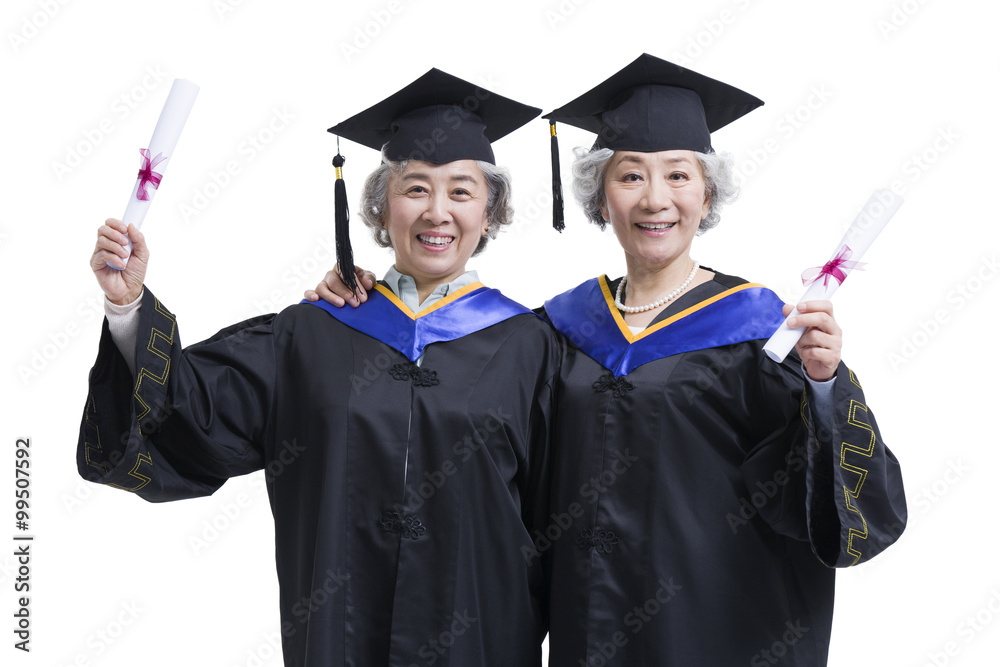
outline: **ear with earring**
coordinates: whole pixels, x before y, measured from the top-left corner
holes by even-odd
[[[389,236],[387,227],[386,222],[384,216],[380,216],[379,222],[380,226],[378,233],[379,239],[384,243],[391,247],[391,240]]]

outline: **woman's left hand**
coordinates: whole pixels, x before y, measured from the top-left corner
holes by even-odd
[[[790,328],[808,327],[797,344],[796,349],[810,378],[816,381],[825,381],[834,377],[841,358],[842,340],[842,331],[834,318],[832,302],[828,300],[812,300],[797,305],[800,314],[789,320],[788,324]],[[787,317],[794,307],[786,303],[783,308],[783,314]]]

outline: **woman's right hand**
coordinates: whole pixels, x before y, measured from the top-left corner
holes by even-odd
[[[125,226],[119,219],[109,218],[98,230],[97,244],[89,262],[102,289],[109,300],[117,305],[126,305],[136,300],[141,294],[148,261],[149,253],[142,234],[134,225]],[[132,251],[130,257],[126,249],[129,238],[132,240]],[[125,266],[123,270],[116,270],[108,266],[108,262],[119,267]]]
[[[346,303],[356,308],[363,302],[367,300],[367,290],[375,288],[376,280],[374,274],[359,267],[355,267],[358,285],[358,293],[356,297],[341,279],[338,265],[332,270],[326,273],[323,281],[318,284],[315,290],[306,290],[304,295],[306,300],[314,302],[321,298],[337,307],[343,307]]]

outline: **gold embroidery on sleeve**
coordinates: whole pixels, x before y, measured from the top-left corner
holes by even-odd
[[[810,417],[810,405],[808,401],[808,395],[807,390],[803,388],[800,404],[800,416],[806,428],[811,431],[813,427]],[[821,444],[818,438],[812,437],[807,440],[807,447],[810,452],[817,452],[821,449]]]
[[[809,405],[805,388],[803,388],[800,404],[800,416],[804,424],[807,428],[811,427],[809,416]]]
[[[155,310],[170,321],[171,325],[169,334],[166,334],[153,326],[151,330],[147,350],[157,357],[164,359],[164,366],[162,371],[159,375],[151,371],[145,366],[138,371],[134,392],[134,396],[136,400],[143,408],[142,412],[136,416],[136,420],[139,424],[139,431],[142,436],[141,420],[152,410],[140,396],[140,391],[143,381],[148,378],[164,387],[169,374],[170,364],[169,352],[174,340],[174,335],[176,328],[176,318],[163,307],[158,300],[154,298]],[[156,341],[163,341],[166,345],[166,353],[156,349]]]
[[[148,454],[139,453],[135,464],[132,469],[128,474],[134,479],[139,480],[139,483],[131,487],[127,487],[112,483],[107,483],[107,486],[127,491],[133,492],[137,491],[147,485],[152,480],[139,472],[140,465],[144,463],[152,467],[152,461]]]
[[[96,412],[96,407],[93,396],[88,396],[85,414],[85,425],[86,423],[84,448],[85,460],[88,465],[106,474],[110,471],[110,466],[97,460],[97,458],[102,452],[99,429],[96,423],[91,420],[91,416]],[[91,430],[96,441],[91,443]],[[91,452],[95,452],[95,456],[92,459]]]
[[[162,306],[158,299],[154,299],[154,310],[165,318],[171,323],[169,333],[165,333],[154,325],[151,330],[147,350],[164,361],[163,371],[158,374],[144,366],[138,372],[133,394],[136,401],[142,408],[142,412],[134,417],[141,437],[143,435],[141,421],[151,411],[151,407],[142,399],[140,392],[143,382],[147,380],[154,381],[163,387],[166,383],[170,367],[170,358],[169,353],[174,341],[176,328],[176,318]],[[135,486],[128,487],[110,483],[106,485],[128,491],[135,492],[141,489],[152,481],[150,477],[139,472],[142,465],[153,467],[152,459],[148,454],[140,452],[128,476],[138,481]],[[165,351],[156,348],[159,341],[165,344]]]
[[[849,377],[852,383],[856,385],[860,389],[862,389],[861,385],[855,374],[853,370],[848,369],[849,373]]]
[[[848,451],[865,456],[870,459],[873,455],[876,441],[875,434],[864,416],[858,414],[861,410],[866,416],[869,410],[864,404],[852,399],[848,410],[848,424],[862,430],[868,434],[868,444],[865,449],[846,441],[842,442],[840,467],[859,476],[853,490],[844,485],[844,492],[845,502],[848,510],[857,514],[861,520],[863,530],[849,529],[848,540],[846,550],[849,555],[854,556],[852,565],[857,563],[863,554],[854,546],[854,539],[868,539],[868,529],[866,520],[859,509],[852,503],[852,499],[857,501],[868,474],[867,469],[847,463],[846,458]],[[852,381],[855,379],[851,373]]]

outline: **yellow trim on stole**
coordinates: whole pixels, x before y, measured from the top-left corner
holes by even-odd
[[[473,282],[441,299],[435,303],[416,314],[407,306],[393,293],[391,289],[381,284],[376,284],[375,289],[384,295],[392,303],[412,320],[423,317],[440,308],[445,306],[478,289],[486,286],[480,282]]]
[[[630,344],[639,340],[701,309],[742,290],[755,287],[765,287],[756,283],[748,283],[732,288],[705,300],[652,326],[648,327],[637,334],[632,333],[614,302],[614,297],[611,293],[606,274],[599,277],[599,283],[607,305],[621,333]]]

